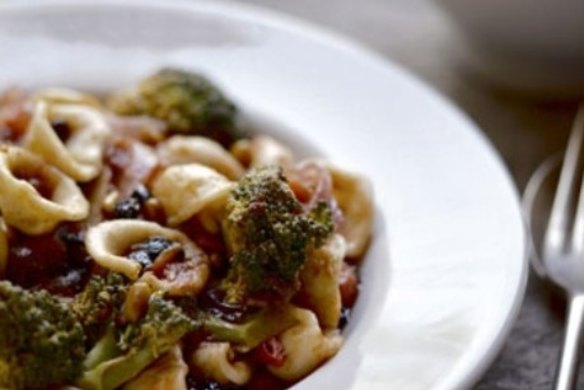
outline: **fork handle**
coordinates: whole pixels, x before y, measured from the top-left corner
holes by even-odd
[[[582,330],[584,323],[584,294],[576,294],[569,297],[569,309],[562,351],[555,383],[555,390],[573,390],[576,386],[579,357],[579,353],[582,339]]]

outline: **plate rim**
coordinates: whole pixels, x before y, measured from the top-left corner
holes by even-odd
[[[241,19],[291,33],[304,39],[317,42],[342,51],[346,55],[364,59],[368,64],[377,68],[390,77],[400,77],[412,88],[425,95],[447,115],[461,122],[483,147],[497,165],[497,169],[505,181],[504,185],[512,192],[514,205],[521,218],[523,240],[522,247],[522,259],[518,259],[519,272],[514,280],[513,287],[514,296],[506,307],[504,318],[498,324],[498,329],[487,335],[491,341],[482,354],[473,353],[474,361],[460,361],[452,367],[449,374],[443,382],[461,389],[468,388],[479,380],[496,358],[509,334],[521,308],[526,287],[529,265],[529,233],[521,212],[519,190],[501,156],[490,140],[460,107],[447,96],[409,70],[354,38],[298,17],[261,6],[226,0],[150,0],[146,1],[134,0],[44,0],[40,2],[11,0],[6,0],[0,4],[0,12],[11,9],[25,9],[58,6],[97,6],[104,7],[131,6],[139,8],[159,8],[211,13],[237,19]],[[465,351],[465,355],[477,349],[477,346],[469,346]]]

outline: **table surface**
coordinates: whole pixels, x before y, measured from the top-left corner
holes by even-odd
[[[523,96],[503,90],[481,78],[467,65],[470,54],[465,44],[463,35],[452,26],[446,16],[432,2],[425,0],[296,0],[292,1],[270,0],[247,0],[247,2],[285,12],[317,23],[352,37],[408,69],[443,93],[460,107],[477,123],[501,154],[520,191],[524,188],[531,174],[545,158],[563,151],[577,105],[576,101],[558,100],[544,96]],[[551,387],[562,336],[565,302],[561,292],[531,274],[529,278],[526,297],[517,321],[500,355],[476,387],[477,390],[543,390]]]

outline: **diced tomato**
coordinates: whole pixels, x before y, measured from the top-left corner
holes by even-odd
[[[286,357],[286,353],[284,348],[280,340],[276,337],[272,337],[261,344],[255,349],[255,356],[258,361],[264,364],[272,366],[279,367],[283,365],[285,361]]]
[[[298,201],[302,203],[306,203],[310,201],[312,194],[311,190],[300,181],[295,179],[289,179],[289,185],[291,189],[295,195]]]
[[[15,142],[23,136],[30,120],[31,114],[27,102],[27,95],[23,90],[16,88],[12,88],[0,93],[0,134],[3,141]]]
[[[26,288],[30,288],[36,285],[47,283],[65,271],[67,267],[67,253],[65,245],[57,240],[50,234],[46,235],[34,236],[21,235],[16,242],[11,243],[7,269],[7,279]]]
[[[222,235],[219,233],[212,233],[206,230],[199,218],[195,217],[186,221],[180,226],[180,230],[182,231],[198,245],[201,249],[207,253],[216,253],[221,254],[225,252],[225,246]]]
[[[6,125],[12,129],[14,138],[20,138],[25,132],[31,117],[30,113],[26,109],[22,108],[18,110],[15,110],[12,116],[6,119]]]
[[[301,164],[287,172],[288,182],[298,201],[303,204],[305,210],[311,210],[320,203],[325,202],[331,210],[335,231],[340,231],[344,222],[343,214],[333,195],[333,186],[332,179],[330,174],[325,166],[316,162],[308,161]]]

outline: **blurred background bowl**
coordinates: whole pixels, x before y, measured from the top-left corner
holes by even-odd
[[[436,0],[449,15],[467,39],[472,54],[469,58],[474,69],[490,79],[505,87],[530,93],[550,93],[555,95],[584,96],[584,0]]]

